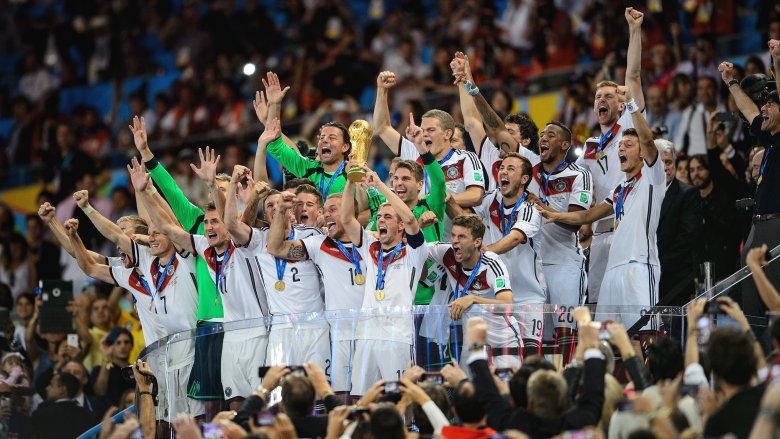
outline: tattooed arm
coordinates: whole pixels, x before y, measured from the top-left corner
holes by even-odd
[[[290,223],[290,211],[293,205],[294,194],[288,192],[284,192],[280,195],[282,199],[271,222],[268,235],[267,248],[268,253],[276,257],[283,258],[290,260],[305,260],[310,259],[301,240],[287,240],[287,228]]]

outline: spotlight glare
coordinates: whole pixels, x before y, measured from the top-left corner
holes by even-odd
[[[251,76],[255,73],[256,69],[255,65],[252,63],[246,63],[243,68],[243,74],[247,76]]]

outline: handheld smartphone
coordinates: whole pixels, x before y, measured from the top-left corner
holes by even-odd
[[[67,345],[74,348],[78,347],[78,335],[76,334],[68,334],[67,337]]]
[[[217,424],[208,423],[204,423],[202,426],[202,434],[204,439],[222,439],[226,437],[223,433],[221,426]]]
[[[709,302],[705,305],[705,313],[712,315],[716,315],[721,313],[721,311],[722,303],[716,299]]]
[[[699,332],[699,338],[698,342],[701,346],[708,342],[711,331],[712,320],[710,316],[705,314],[696,321],[697,328]]]
[[[133,365],[128,365],[130,366],[122,367],[121,371],[121,375],[125,382],[133,384],[135,383],[135,376],[133,370]]]
[[[627,399],[622,399],[624,400],[619,401],[616,406],[619,411],[633,411],[634,409],[634,402]]]
[[[422,377],[423,381],[427,383],[437,384],[438,385],[443,385],[444,383],[444,379],[442,375],[440,373],[436,372],[425,372]]]
[[[698,395],[699,390],[700,386],[698,385],[689,385],[681,384],[679,387],[679,392],[680,396],[690,396],[694,398]]]
[[[734,119],[732,113],[726,112],[717,112],[715,116],[717,121],[722,122],[732,122]]]
[[[264,378],[267,373],[270,369],[270,367],[268,366],[260,366],[258,369],[258,377],[260,378]]]
[[[353,420],[358,419],[362,417],[362,414],[366,414],[370,412],[371,411],[367,408],[361,408],[353,407],[350,411],[348,418],[349,420]]]
[[[259,411],[255,416],[255,426],[269,426],[273,425],[275,418],[274,412],[266,411]]]
[[[590,324],[595,328],[599,330],[599,340],[611,340],[611,335],[607,328],[609,321],[597,322],[599,321],[595,321]]]
[[[386,381],[384,387],[384,393],[387,394],[396,394],[400,393],[400,382],[398,381]]]
[[[290,370],[290,374],[295,375],[303,376],[307,376],[306,370],[303,366],[297,365],[295,366],[291,365],[286,367]]]
[[[510,368],[497,368],[495,371],[495,375],[500,379],[504,381],[508,381],[512,376],[514,371]]]

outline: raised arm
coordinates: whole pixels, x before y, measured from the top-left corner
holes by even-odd
[[[644,110],[645,106],[644,96],[642,92],[641,73],[642,38],[641,27],[643,20],[643,13],[630,7],[625,9],[625,16],[629,26],[629,43],[627,53],[626,84],[632,95],[640,112]]]
[[[274,256],[291,260],[307,260],[308,256],[301,241],[299,240],[287,240],[287,227],[290,221],[290,211],[293,207],[295,194],[291,192],[286,191],[281,193],[281,201],[275,213],[275,218],[271,222],[267,242],[267,249],[268,253]]]
[[[175,219],[170,218],[164,208],[162,199],[156,191],[154,192],[147,191],[151,177],[145,170],[142,164],[140,164],[134,157],[131,163],[133,167],[129,167],[131,179],[136,192],[136,197],[139,203],[143,203],[149,213],[153,223],[179,248],[186,250],[191,253],[195,253],[189,233],[179,226]]]
[[[115,283],[111,275],[109,266],[102,264],[98,264],[89,254],[78,234],[78,228],[79,222],[75,219],[69,219],[65,224],[63,229],[67,234],[73,250],[75,258],[80,268],[87,276],[112,284]]]
[[[774,70],[774,74],[775,78],[780,74],[780,40],[774,39],[770,39],[768,43],[769,50],[772,57]]]
[[[267,108],[266,116],[261,121],[265,126],[274,119],[281,119],[281,113],[282,103],[287,93],[290,89],[289,85],[282,90],[280,80],[274,72],[268,71],[265,79],[261,79],[265,90],[265,94],[257,93],[255,102],[258,102],[257,97],[267,98],[266,102]],[[295,142],[282,133],[282,138],[285,144],[299,153],[298,147]],[[256,108],[256,114],[260,117]]]
[[[625,97],[627,104],[627,110],[631,112],[632,121],[637,132],[639,139],[641,156],[647,164],[655,164],[658,156],[658,151],[654,141],[654,137],[652,131],[645,118],[640,110],[632,89],[628,87],[625,93]],[[617,91],[621,94],[621,88]]]
[[[228,192],[226,198],[225,212],[223,220],[227,229],[231,236],[234,242],[244,245],[248,243],[251,236],[252,230],[250,226],[238,220],[237,203],[237,196],[236,191],[237,185],[244,175],[248,175],[250,171],[245,167],[237,164],[234,168],[229,185]]]
[[[355,216],[355,202],[353,198],[345,196],[343,196],[339,214],[340,220],[349,239],[357,245],[357,243],[362,243],[362,238],[363,228]],[[356,186],[351,180],[347,179],[343,192],[347,194],[354,193]],[[358,162],[350,162],[347,166],[350,170],[353,167],[358,167]]]
[[[535,205],[545,219],[545,223],[557,222],[577,226],[593,222],[609,216],[614,213],[614,209],[612,205],[606,202],[602,202],[586,210],[579,210],[564,212],[559,212],[551,209],[543,203],[536,203]]]
[[[731,94],[740,112],[741,112],[748,122],[752,122],[755,117],[759,115],[760,111],[758,107],[742,89],[736,78],[737,72],[732,63],[728,62],[722,62],[718,68],[721,74],[722,80],[726,83]]]
[[[396,84],[395,73],[388,71],[382,71],[377,78],[377,91],[373,115],[374,134],[378,136],[397,157],[400,153],[400,143],[401,135],[391,126],[388,98],[388,90]]]
[[[270,189],[270,187],[268,183],[262,181],[258,181],[253,183],[252,189],[248,200],[245,204],[245,208],[243,212],[240,221],[253,228],[256,222],[260,204],[266,197]],[[251,181],[253,180],[249,179],[247,180]]]
[[[457,52],[450,64],[453,74],[456,78],[455,83],[458,88],[459,96],[459,100],[464,121],[464,125],[471,139],[475,149],[476,154],[479,155],[486,132],[483,123],[483,119],[476,107],[474,100],[467,91],[466,82],[470,80],[473,84],[473,79],[470,74],[470,68],[467,73],[464,65],[467,61],[463,52]],[[460,72],[464,72],[461,76]]]
[[[253,166],[253,174],[258,181],[263,181],[268,183],[269,179],[267,169],[266,153],[268,144],[272,141],[278,138],[281,134],[281,126],[279,118],[273,118],[267,123],[263,132],[259,137],[257,143],[257,149]]]
[[[471,82],[472,88],[471,93],[468,93],[464,87],[463,92],[473,98],[472,102],[480,118],[480,123],[483,123],[484,131],[494,142],[497,148],[506,152],[513,151],[517,143],[508,131],[503,120],[492,108],[480,92],[474,81],[472,76],[468,59],[464,54],[458,52],[455,59],[451,65],[456,81]],[[480,152],[482,139],[476,140],[472,137],[477,155]],[[462,110],[464,114],[464,122],[468,110],[462,103]]]
[[[768,246],[764,243],[762,246],[753,248],[748,251],[746,258],[746,263],[753,275],[753,279],[757,288],[761,299],[769,310],[769,311],[776,312],[780,311],[780,295],[765,273],[763,267],[767,265]]]
[[[84,189],[73,194],[74,200],[79,207],[95,226],[100,233],[110,241],[119,247],[121,251],[127,254],[132,254],[132,243],[129,237],[122,231],[120,227],[112,222],[89,204],[89,193]]]
[[[46,202],[39,207],[38,214],[41,219],[49,228],[57,241],[60,245],[70,256],[75,258],[74,250],[67,234],[62,225],[56,220],[56,211],[55,207]],[[90,250],[86,250],[91,259],[96,262],[108,260],[106,257]]]
[[[374,187],[385,197],[399,216],[404,226],[405,232],[409,235],[416,235],[420,230],[419,225],[413,213],[403,201],[388,187],[384,184],[374,171],[364,165],[362,168],[366,171],[365,181],[369,186]]]

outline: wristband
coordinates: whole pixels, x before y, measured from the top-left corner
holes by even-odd
[[[95,211],[95,209],[90,205],[89,205],[81,210],[87,215],[89,215]]]
[[[153,394],[151,392],[145,391],[141,391],[140,390],[139,395],[148,395],[152,397],[153,397]]]
[[[729,88],[736,84],[739,84],[739,81],[736,79],[730,79],[732,80],[728,81],[728,88]]]
[[[471,81],[467,81],[465,85],[467,93],[471,96],[473,96],[477,95],[480,91],[478,87],[474,86]]]
[[[157,193],[158,192],[156,188],[152,185],[151,185],[147,188],[147,192],[151,195],[153,195]]]
[[[636,104],[635,100],[632,98],[631,100],[625,103],[625,107],[628,111],[630,113],[634,113],[638,111],[638,107]]]

